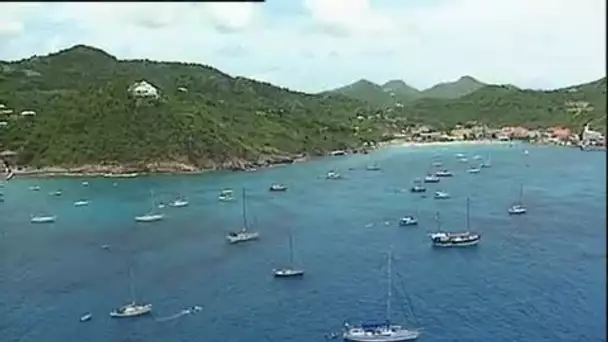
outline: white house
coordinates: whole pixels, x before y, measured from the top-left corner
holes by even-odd
[[[8,123],[5,121],[0,121],[0,127],[4,127],[8,126]]]
[[[149,83],[145,81],[141,81],[135,83],[129,87],[128,91],[134,96],[138,97],[159,98],[159,93],[158,89],[153,86]]]
[[[21,112],[21,116],[36,116],[36,112],[32,110],[25,110]]]
[[[178,91],[185,93],[189,92],[188,91],[188,89],[184,87],[178,87],[178,89],[177,87]]]
[[[6,108],[6,105],[2,103],[0,103],[0,109],[2,109]]]
[[[8,115],[13,114],[13,110],[11,109],[1,109],[0,112],[0,114],[3,114]]]

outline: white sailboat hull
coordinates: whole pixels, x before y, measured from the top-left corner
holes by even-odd
[[[150,215],[146,215],[140,216],[135,217],[135,221],[144,223],[147,222],[154,222],[162,220],[164,217],[164,215],[162,214],[154,214]]]
[[[147,314],[149,314],[152,310],[152,304],[147,304],[138,306],[132,305],[126,306],[121,312],[120,309],[110,312],[110,316],[114,318],[125,318],[141,316]]]
[[[348,328],[343,334],[343,338],[345,341],[360,342],[399,342],[416,340],[420,335],[420,331],[404,329],[398,326],[391,326],[390,329],[380,329],[376,331],[368,330],[358,327]]]
[[[52,223],[56,221],[56,216],[41,216],[39,217],[32,217],[30,221],[32,222],[30,223],[38,223],[36,224],[45,223]]]
[[[303,276],[304,274],[304,270],[298,269],[287,268],[284,268],[280,269],[274,269],[273,272],[275,277],[294,277]]]
[[[226,238],[229,243],[234,244],[258,239],[259,237],[259,233],[257,232],[240,232],[242,233],[238,233],[235,235],[227,235]]]

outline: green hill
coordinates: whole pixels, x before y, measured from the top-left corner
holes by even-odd
[[[429,98],[450,99],[458,98],[472,93],[486,85],[470,76],[464,76],[453,82],[448,82],[440,83],[432,87],[421,92],[421,97]]]
[[[464,76],[456,81],[440,83],[428,89],[421,91],[408,85],[403,80],[393,80],[389,81],[383,85],[378,85],[372,82],[365,80],[361,80],[346,86],[325,92],[331,94],[340,94],[350,98],[365,101],[375,106],[382,107],[389,107],[414,101],[423,98],[452,99],[467,95],[483,87],[485,84],[469,76]]]
[[[207,168],[220,167],[242,167],[245,162],[265,158],[291,156],[302,153],[319,154],[329,150],[356,147],[364,141],[378,139],[385,128],[381,118],[359,122],[357,115],[369,116],[378,114],[366,104],[341,96],[314,95],[297,92],[241,77],[232,77],[208,66],[194,64],[159,62],[144,60],[120,60],[96,48],[80,45],[50,55],[11,62],[0,62],[0,108],[0,121],[6,122],[6,126],[0,127],[0,149],[17,150],[19,164],[38,166],[65,166],[111,164],[140,166],[154,162],[181,163]],[[128,92],[130,85],[143,80],[160,90],[160,98],[154,99],[137,97]],[[36,111],[36,116],[19,115],[26,110]]]
[[[456,99],[421,99],[410,104],[395,113],[407,117],[412,121],[429,124],[440,127],[450,127],[456,124],[471,121],[477,121],[491,126],[520,125],[532,128],[537,127],[548,127],[556,125],[561,125],[576,129],[580,129],[585,122],[592,121],[593,126],[597,129],[606,130],[606,77],[593,82],[551,91],[525,90],[510,86],[500,86],[492,85],[486,86],[472,93]]]

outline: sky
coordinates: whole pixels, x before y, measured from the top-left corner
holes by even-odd
[[[248,77],[301,91],[316,92],[345,85],[363,78],[378,83],[398,78],[420,89],[468,75],[488,83],[512,84],[526,88],[556,88],[590,81],[606,76],[606,0],[268,0],[264,3],[195,3],[177,2],[139,3],[117,2],[107,3],[59,2],[37,3],[0,3],[0,60],[13,60],[50,53],[78,44],[94,45],[119,58],[146,58],[155,60],[193,62],[213,66],[231,75]]]

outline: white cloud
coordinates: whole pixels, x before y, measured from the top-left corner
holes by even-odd
[[[337,86],[363,78],[378,82],[399,78],[420,88],[468,74],[489,82],[512,83],[527,87],[553,87],[587,81],[605,75],[605,0],[471,0],[421,1],[414,6],[414,0],[354,0],[299,0],[304,12],[278,13],[271,4],[239,3],[22,3],[0,3],[0,59],[24,57],[79,43],[94,45],[120,57],[199,62],[212,65],[224,71],[245,76],[258,76],[282,85],[310,91]],[[295,6],[297,1],[283,4]]]

